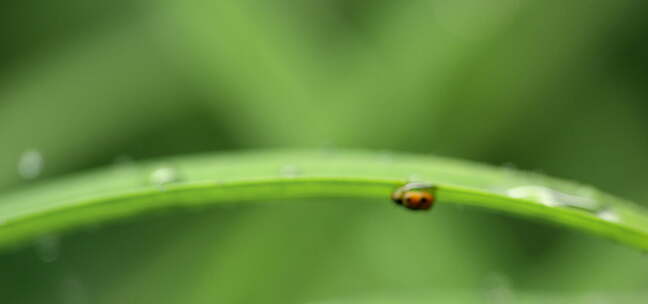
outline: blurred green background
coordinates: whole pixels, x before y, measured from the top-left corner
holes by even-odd
[[[213,151],[282,147],[329,149],[353,148],[429,153],[507,166],[577,180],[643,204],[648,201],[648,86],[648,7],[640,1],[415,0],[407,1],[317,0],[172,1],[122,0],[109,1],[68,0],[64,1],[17,1],[3,4],[0,14],[0,186],[2,192],[82,170],[157,157]],[[96,227],[71,234],[46,236],[26,248],[0,253],[0,303],[335,303],[335,299],[397,299],[414,296],[446,303],[515,303],[529,295],[542,299],[572,297],[569,303],[612,303],[611,297],[622,294],[633,304],[648,300],[648,258],[631,249],[552,226],[476,210],[440,206],[424,216],[362,201],[335,202],[315,200],[300,204],[258,204],[167,214]],[[32,173],[19,170],[22,162],[41,162],[43,169]]]

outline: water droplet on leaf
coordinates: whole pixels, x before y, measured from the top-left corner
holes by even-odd
[[[507,195],[511,197],[530,200],[552,207],[569,207],[594,212],[599,211],[603,206],[591,197],[569,194],[551,189],[543,186],[528,185],[526,186],[519,186],[507,190]]]
[[[18,172],[21,177],[25,179],[33,179],[39,176],[42,172],[44,165],[44,159],[42,155],[39,151],[35,150],[29,150],[22,153],[19,158],[17,166]]]
[[[561,205],[559,201],[556,200],[554,196],[553,191],[547,188],[539,186],[520,186],[507,190],[508,195],[513,198],[525,199],[535,201],[543,204],[549,206],[557,206]]]
[[[611,222],[619,222],[620,219],[618,213],[614,212],[611,208],[605,208],[597,213],[597,216],[602,219]]]
[[[150,175],[149,179],[150,183],[154,184],[161,190],[165,190],[165,185],[176,182],[180,179],[177,171],[173,168],[169,167],[161,167],[154,170]]]
[[[389,151],[384,151],[379,155],[379,159],[382,163],[389,164],[393,163],[394,159],[394,157],[393,152]]]
[[[289,165],[285,165],[280,168],[279,171],[280,176],[288,178],[293,178],[297,177],[302,174],[301,170],[298,166],[290,164]]]

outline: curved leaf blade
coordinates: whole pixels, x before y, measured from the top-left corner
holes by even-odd
[[[152,211],[180,207],[192,208],[222,203],[281,200],[321,197],[375,198],[377,203],[389,203],[391,191],[411,180],[434,183],[437,187],[438,209],[447,204],[464,204],[552,222],[617,241],[644,250],[648,249],[648,213],[641,207],[583,185],[513,170],[430,156],[352,151],[261,151],[174,158],[137,164],[121,165],[30,187],[0,196],[0,248],[26,241],[44,234],[71,229],[95,223],[145,214]]]

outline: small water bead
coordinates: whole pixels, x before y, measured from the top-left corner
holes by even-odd
[[[165,185],[179,181],[179,175],[176,169],[169,167],[161,167],[156,169],[150,174],[149,181],[150,183],[155,185],[162,190],[165,190]]]
[[[508,196],[515,198],[526,199],[538,202],[545,205],[553,207],[569,207],[591,211],[597,211],[601,209],[602,205],[590,197],[578,196],[557,191],[543,186],[528,185],[526,186],[520,186],[509,189],[506,192]]]
[[[379,161],[385,164],[390,164],[394,162],[394,156],[392,151],[384,151],[379,154]]]
[[[58,259],[60,252],[60,238],[56,235],[44,235],[37,239],[35,244],[38,257],[44,262],[48,263],[53,262]]]
[[[610,222],[619,222],[620,220],[618,213],[614,212],[615,211],[610,208],[606,208],[596,213],[597,217]]]
[[[282,177],[290,178],[294,178],[299,176],[302,174],[302,170],[297,166],[292,164],[288,164],[283,166],[279,169],[279,175]]]
[[[27,150],[20,155],[17,165],[18,174],[25,179],[32,179],[36,178],[41,174],[44,167],[44,159],[42,153],[36,150]]]
[[[552,206],[558,206],[561,204],[555,200],[552,190],[539,186],[520,186],[507,190],[507,193],[510,197],[522,199],[527,199],[539,202],[545,205]]]

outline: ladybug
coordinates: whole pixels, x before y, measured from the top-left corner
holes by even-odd
[[[436,187],[432,184],[416,182],[417,183],[409,183],[395,190],[392,194],[391,198],[396,204],[401,205],[411,210],[428,210],[434,205],[436,198],[434,194]]]

